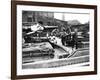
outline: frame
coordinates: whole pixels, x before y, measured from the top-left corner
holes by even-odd
[[[53,3],[41,2],[21,1],[11,1],[11,80],[20,79],[38,78],[51,77],[69,76],[84,75],[90,75],[97,74],[97,6],[95,5],[89,5],[71,4]],[[30,30],[27,32],[28,29],[32,29]],[[80,31],[80,35],[78,35],[79,33]],[[75,36],[76,33],[76,38]],[[56,52],[59,51],[61,52]]]

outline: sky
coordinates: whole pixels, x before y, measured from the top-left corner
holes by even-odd
[[[63,13],[65,14],[61,13],[54,13],[54,18],[62,20],[63,18],[62,16],[64,15],[64,20],[66,21],[73,20],[77,20],[81,23],[83,24],[89,21],[90,21],[89,18],[89,14],[76,13]]]

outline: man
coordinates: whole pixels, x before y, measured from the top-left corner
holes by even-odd
[[[72,48],[78,49],[78,36],[77,35],[78,29],[74,29],[74,32],[72,36]]]
[[[66,28],[62,27],[62,31],[61,36],[62,34],[61,39],[62,45],[66,46],[66,38],[67,34],[65,29]]]

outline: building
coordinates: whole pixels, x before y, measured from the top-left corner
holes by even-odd
[[[35,22],[42,22],[44,26],[45,25],[49,25],[52,26],[54,24],[52,24],[54,20],[54,13],[52,12],[48,12],[34,11],[23,11],[22,14],[22,21],[23,25],[29,25],[29,26],[33,24]]]

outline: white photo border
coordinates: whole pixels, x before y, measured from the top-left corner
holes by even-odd
[[[93,71],[94,71],[94,36],[93,38],[94,34],[94,10],[92,9],[83,9],[79,8],[81,9],[77,8],[66,8],[54,7],[38,6],[33,6],[21,5],[17,5],[17,75],[32,75],[30,74],[34,75],[39,74],[59,73],[63,73],[78,72]],[[68,11],[72,12],[76,12],[81,13],[79,12],[84,13],[89,13],[90,15],[90,52],[89,50],[90,54],[90,66],[80,67],[74,67],[76,68],[72,67],[73,68],[69,67],[64,67],[52,68],[48,68],[42,69],[44,68],[38,69],[22,69],[22,12],[23,10],[28,11],[39,11],[54,12],[70,12]]]

